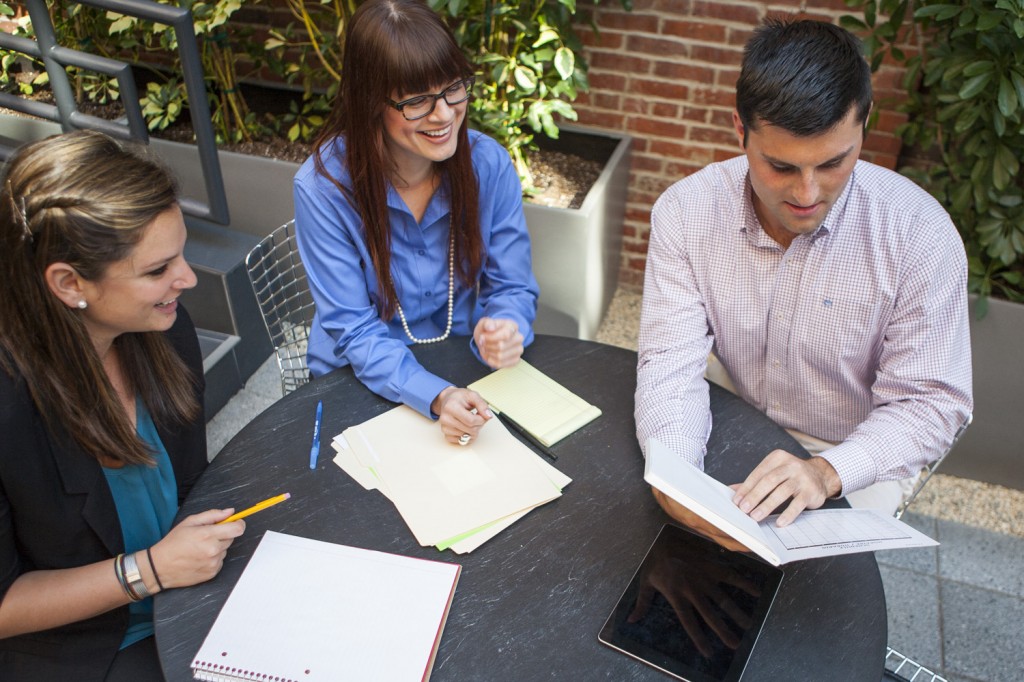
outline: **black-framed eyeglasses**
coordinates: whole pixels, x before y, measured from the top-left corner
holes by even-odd
[[[469,99],[473,85],[476,77],[472,76],[458,81],[436,94],[421,95],[397,102],[387,98],[387,103],[400,112],[406,120],[411,121],[420,119],[429,115],[434,111],[437,101],[443,98],[449,106],[461,103]]]

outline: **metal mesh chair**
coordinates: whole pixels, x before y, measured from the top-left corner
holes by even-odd
[[[899,682],[948,682],[945,678],[915,662],[891,647],[887,647],[883,681],[893,680]],[[897,509],[894,515],[897,519],[901,518],[915,498],[957,443],[973,420],[972,415],[968,415],[964,422],[956,433],[950,445],[940,458],[933,462],[923,469],[910,493]]]
[[[966,419],[956,433],[952,442],[943,455],[939,458],[925,467],[921,472],[917,479],[911,492],[898,507],[894,515],[897,519],[901,518],[918,494],[928,481],[935,471],[952,450],[971,423],[973,418],[972,415],[968,415]]]
[[[306,359],[307,341],[315,307],[308,285],[306,273],[298,252],[292,220],[272,232],[251,250],[246,257],[246,268],[267,330],[273,344],[281,375],[282,388],[285,395],[309,381]]]
[[[913,661],[890,647],[887,647],[883,681],[893,680],[899,682],[948,682],[945,678]]]

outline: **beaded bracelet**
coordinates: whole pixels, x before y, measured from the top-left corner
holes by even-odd
[[[150,564],[153,575],[158,587],[161,592],[165,589],[155,568],[155,565],[152,558],[150,549],[148,546],[145,551],[149,564]]]

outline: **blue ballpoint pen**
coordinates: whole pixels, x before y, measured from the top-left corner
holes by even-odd
[[[312,445],[310,452],[309,466],[312,471],[316,469],[318,457],[320,449],[320,435],[322,416],[322,400],[318,402],[316,413]]]

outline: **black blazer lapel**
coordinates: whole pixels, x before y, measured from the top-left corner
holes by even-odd
[[[85,495],[86,499],[82,509],[82,515],[85,522],[93,531],[112,555],[124,552],[124,543],[119,520],[113,498],[99,463],[81,450],[77,444],[64,432],[54,437],[52,450],[65,491],[70,495]]]

